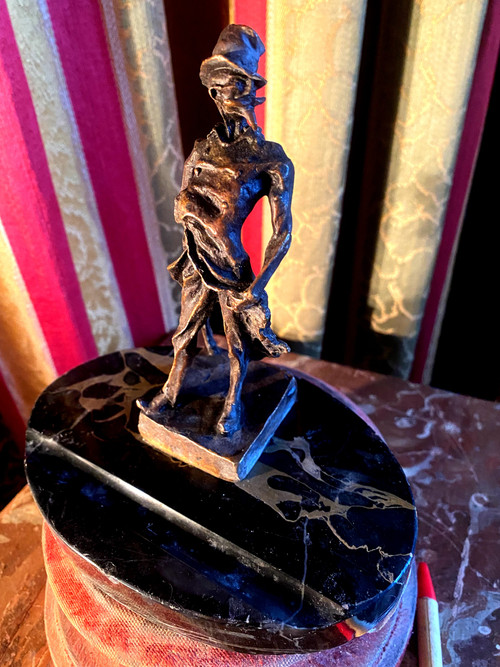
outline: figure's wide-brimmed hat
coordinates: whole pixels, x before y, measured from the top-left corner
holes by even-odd
[[[200,77],[203,84],[208,87],[210,83],[210,75],[215,71],[220,69],[234,72],[247,77],[254,81],[257,88],[264,86],[267,80],[257,73],[259,58],[265,52],[265,48],[258,34],[250,26],[231,24],[222,31],[211,57],[202,62],[200,70]]]

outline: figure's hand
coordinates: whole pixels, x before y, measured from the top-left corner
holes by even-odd
[[[230,308],[235,312],[240,313],[247,309],[256,305],[259,303],[259,299],[255,297],[255,295],[250,288],[240,293],[231,293],[228,300]]]

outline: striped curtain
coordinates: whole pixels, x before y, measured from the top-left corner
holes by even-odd
[[[18,438],[37,394],[59,374],[96,355],[129,346],[153,343],[175,326],[178,295],[165,267],[177,255],[181,241],[181,231],[173,219],[173,198],[179,189],[183,160],[163,3],[156,0],[85,0],[75,3],[64,0],[0,0],[0,393],[4,418]]]
[[[453,4],[446,0],[427,0],[415,4],[411,13],[405,62],[403,68],[400,94],[387,169],[387,180],[384,191],[368,296],[369,322],[371,330],[381,339],[397,341],[390,349],[391,358],[390,369],[407,378],[412,370],[416,344],[440,242],[473,75],[487,0],[474,0]]]
[[[429,380],[447,292],[447,276],[451,271],[462,218],[495,67],[499,32],[498,3],[476,0],[451,3],[446,0],[386,0],[382,3],[367,3],[363,0],[231,0],[231,19],[251,26],[266,37],[267,55],[262,72],[269,82],[263,92],[268,98],[260,121],[267,139],[281,142],[296,166],[296,181],[293,200],[293,246],[268,288],[275,329],[299,351],[422,381]],[[270,234],[269,213],[259,210],[252,220],[253,237],[258,239],[257,265]],[[456,159],[463,138],[465,143],[467,169]],[[478,80],[477,94],[469,101],[473,82]],[[464,125],[469,107],[473,125]],[[455,174],[461,183],[452,190]],[[350,193],[350,202],[344,202],[344,192]],[[488,8],[487,30],[482,31]],[[392,105],[392,118],[386,111]]]
[[[264,74],[269,82],[264,91],[267,99],[261,119],[266,138],[281,143],[295,166],[295,183],[293,199],[293,243],[290,251],[268,287],[274,327],[281,336],[294,343],[294,349],[318,356],[321,351],[331,274],[334,261],[348,157],[365,14],[366,0],[351,0],[340,2],[317,2],[268,0],[254,3],[234,0],[232,13],[236,22],[250,25],[265,35],[267,51]],[[261,214],[260,254],[270,236],[269,211],[265,208]]]

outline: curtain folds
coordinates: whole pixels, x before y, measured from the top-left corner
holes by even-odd
[[[453,4],[445,0],[423,0],[413,4],[400,94],[394,130],[368,297],[371,330],[381,338],[386,338],[392,371],[407,378],[412,368],[417,338],[438,250],[469,93],[487,0],[471,0]]]
[[[123,109],[133,110],[133,114],[124,113],[130,150],[132,155],[145,229],[149,235],[148,244],[153,259],[159,294],[162,301],[162,313],[167,329],[176,327],[180,287],[166,274],[165,265],[177,258],[182,241],[182,229],[174,222],[173,201],[180,188],[184,158],[181,142],[170,50],[163,5],[159,1],[101,0],[110,51]]]
[[[45,2],[20,3],[16,0],[6,0],[22,67],[18,72],[19,77],[25,74],[41,140],[40,152],[44,151],[47,160],[49,173],[63,224],[61,231],[67,239],[93,336],[100,351],[122,345],[130,345],[131,337],[117,283],[116,276],[111,264],[95,196],[83,147],[57,47],[52,22]]]
[[[265,133],[267,138],[282,144],[295,166],[295,183],[293,199],[293,245],[268,288],[273,324],[279,335],[294,342],[296,348],[319,357],[321,348],[345,182],[365,13],[365,0],[352,0],[341,2],[316,2],[267,0],[267,103]],[[269,214],[267,206],[264,227],[264,245],[270,234]]]
[[[73,3],[65,0],[0,0],[0,362],[1,384],[15,408],[4,413],[4,420],[17,434],[19,417],[27,419],[36,395],[57,375],[94,356],[131,345],[153,343],[176,325],[179,295],[166,270],[167,263],[180,252],[181,234],[173,219],[173,199],[179,188],[183,159],[164,9],[160,0],[108,0]]]

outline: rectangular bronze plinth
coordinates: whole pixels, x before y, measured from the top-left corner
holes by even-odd
[[[138,425],[139,432],[146,442],[164,453],[179,459],[217,477],[230,481],[239,481],[247,476],[267,444],[295,402],[297,389],[296,380],[288,371],[260,362],[252,362],[249,366],[246,380],[242,394],[242,428],[230,436],[217,434],[215,425],[223,405],[228,386],[228,363],[224,358],[199,355],[188,371],[178,403],[174,408],[164,404],[158,409],[152,408],[149,401],[142,399],[138,402],[140,410]]]

